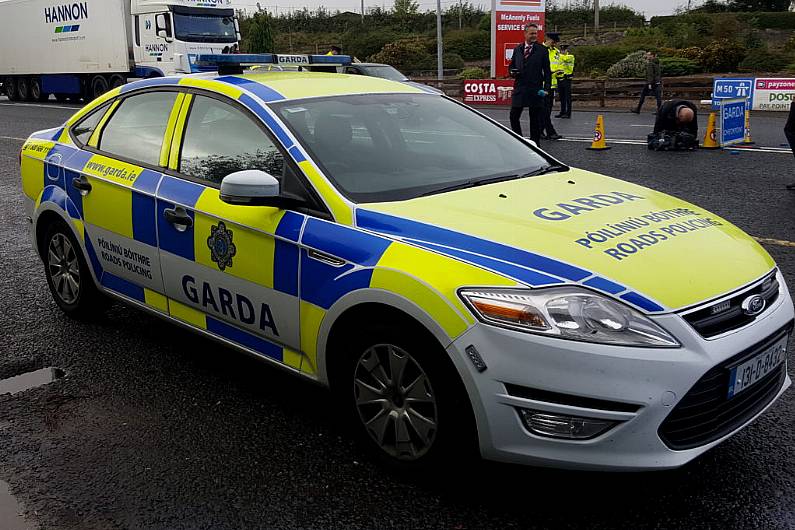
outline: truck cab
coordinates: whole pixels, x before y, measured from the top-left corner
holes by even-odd
[[[136,77],[150,77],[197,72],[201,70],[195,63],[195,57],[201,54],[218,54],[228,52],[235,48],[240,39],[239,26],[230,0],[171,0],[167,2],[147,0],[131,0],[132,45]]]

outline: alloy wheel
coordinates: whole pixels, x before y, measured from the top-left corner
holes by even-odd
[[[56,233],[51,239],[48,247],[47,262],[48,271],[52,280],[54,290],[63,303],[70,305],[77,301],[80,293],[80,283],[81,283],[79,262],[75,249],[67,238],[61,233]]]
[[[372,440],[384,451],[391,456],[401,460],[417,460],[427,453],[433,445],[438,430],[437,401],[428,376],[421,366],[408,352],[392,344],[380,344],[368,348],[356,363],[354,377],[354,397],[359,416]]]

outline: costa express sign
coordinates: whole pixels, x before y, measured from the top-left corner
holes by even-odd
[[[491,73],[494,78],[508,77],[508,68],[515,47],[524,41],[524,26],[529,23],[535,23],[539,28],[539,34],[538,41],[543,43],[545,18],[545,0],[492,0],[492,44]]]
[[[470,104],[499,105],[510,105],[513,88],[513,80],[493,80],[466,80],[464,83],[464,103]]]

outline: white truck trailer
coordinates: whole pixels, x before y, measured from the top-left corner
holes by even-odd
[[[59,101],[84,99],[91,100],[111,88],[122,85],[132,78],[145,78],[200,71],[194,59],[198,54],[220,54],[235,48],[240,38],[239,27],[230,0],[0,0],[0,80],[10,100],[46,100],[53,94]]]

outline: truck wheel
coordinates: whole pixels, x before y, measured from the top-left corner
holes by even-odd
[[[18,101],[19,99],[17,87],[17,83],[15,78],[9,76],[4,79],[4,89],[9,100],[12,101]]]
[[[119,74],[113,74],[110,78],[110,84],[109,82],[110,89],[118,88],[118,87],[122,86],[128,82],[125,77]]]
[[[99,97],[109,90],[108,83],[104,76],[98,75],[92,78],[90,83],[90,87],[88,97],[89,100],[93,100]]]
[[[30,79],[23,77],[17,78],[17,93],[20,101],[26,101],[30,99]]]
[[[41,102],[46,102],[49,98],[49,94],[42,92],[42,87],[40,79],[36,78],[32,78],[30,81],[30,93],[32,99]]]
[[[105,308],[106,301],[95,285],[79,245],[71,232],[63,222],[56,222],[46,228],[41,247],[47,282],[52,295],[59,308],[70,317],[78,319],[87,319],[94,316]]]
[[[458,374],[441,347],[424,329],[413,330],[411,323],[399,321],[398,325],[387,326],[380,324],[362,326],[357,333],[346,338],[347,365],[337,372],[333,384],[338,397],[349,412],[353,427],[363,445],[379,459],[392,468],[403,471],[417,471],[431,469],[472,457],[476,432],[468,396]]]

